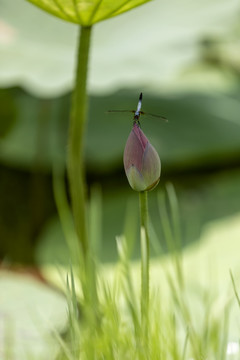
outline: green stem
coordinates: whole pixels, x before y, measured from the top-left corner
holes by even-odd
[[[145,347],[146,353],[148,348],[148,341],[149,333],[148,335],[149,315],[149,258],[150,250],[149,239],[148,216],[148,197],[147,191],[139,192],[140,212],[141,236],[141,317],[143,336]]]
[[[77,58],[77,64],[75,88],[73,94],[70,120],[69,141],[68,166],[68,174],[74,221],[76,230],[84,255],[86,254],[88,247],[87,231],[86,210],[86,205],[85,201],[86,195],[85,173],[84,164],[84,143],[85,127],[87,115],[87,96],[86,92],[88,63],[91,34],[91,27],[81,27],[81,28]]]

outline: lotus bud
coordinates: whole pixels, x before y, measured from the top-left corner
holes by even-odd
[[[159,156],[154,147],[150,143],[139,126],[139,122],[134,122],[133,128],[127,140],[124,152],[124,164],[125,172],[129,182],[130,186],[136,191],[146,191],[151,190],[156,187],[160,179],[161,165]]]

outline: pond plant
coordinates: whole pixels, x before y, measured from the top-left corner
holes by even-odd
[[[158,198],[162,227],[169,245],[173,252],[174,275],[171,270],[166,271],[168,286],[164,295],[158,291],[150,291],[149,278],[149,266],[150,228],[148,216],[148,191],[156,187],[160,179],[161,165],[158,154],[141,129],[139,119],[141,112],[142,95],[140,95],[138,106],[134,115],[133,126],[124,150],[124,167],[130,186],[139,193],[141,254],[141,288],[140,295],[132,279],[132,272],[129,260],[129,238],[128,231],[122,236],[117,237],[117,247],[119,255],[119,264],[113,278],[98,268],[96,257],[96,251],[101,209],[101,197],[97,188],[92,190],[90,203],[87,203],[86,192],[86,182],[83,150],[84,146],[87,114],[87,80],[91,34],[95,23],[121,14],[150,0],[91,0],[28,0],[46,11],[64,20],[76,23],[79,28],[79,41],[76,62],[76,74],[72,100],[68,145],[67,171],[71,198],[71,212],[69,209],[62,183],[55,178],[54,190],[60,217],[66,231],[65,234],[73,254],[73,264],[67,277],[66,288],[69,319],[68,328],[64,339],[56,332],[56,337],[62,349],[58,359],[148,359],[177,360],[192,359],[196,360],[211,359],[225,359],[226,355],[229,307],[229,302],[222,305],[223,320],[208,321],[212,303],[206,300],[207,305],[203,324],[194,324],[186,293],[180,255],[176,250],[175,242],[179,237],[179,224],[177,200],[172,185],[168,186],[167,191],[172,217],[170,222],[165,199]],[[72,214],[74,229],[70,235],[71,219]],[[138,300],[140,296],[140,310]]]

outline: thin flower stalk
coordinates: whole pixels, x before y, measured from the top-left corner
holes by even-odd
[[[147,191],[142,191],[144,192],[139,192],[140,215],[141,237],[141,316],[142,334],[142,338],[144,341],[144,347],[146,352],[148,351],[149,333],[149,265],[150,247],[148,219],[148,195]]]

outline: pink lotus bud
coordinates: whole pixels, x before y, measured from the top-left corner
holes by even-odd
[[[137,123],[134,123],[133,128],[129,136],[125,147],[124,154],[124,166],[126,175],[128,179],[130,185],[134,190],[139,191],[147,191],[152,189],[156,187],[160,179],[161,165],[159,156],[154,147],[150,143]]]

